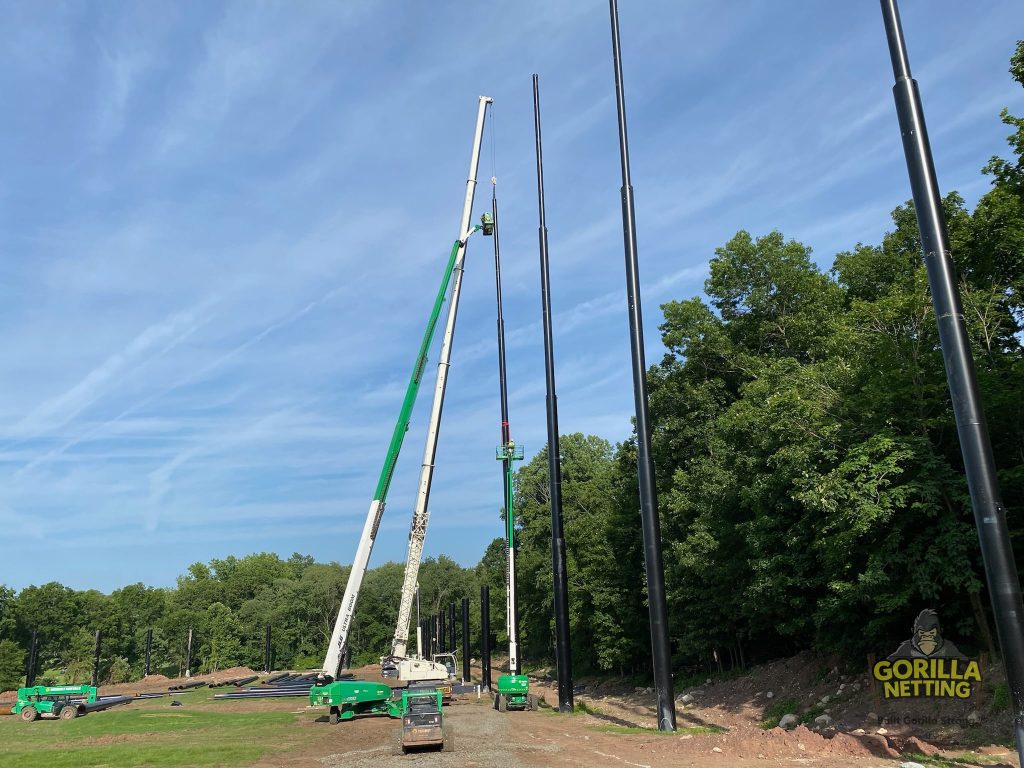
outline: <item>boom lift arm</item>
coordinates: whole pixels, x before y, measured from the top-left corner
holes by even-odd
[[[469,235],[481,227],[475,227],[453,246],[438,290],[404,398],[374,495],[369,509],[325,660],[322,672],[325,677],[335,678],[340,668],[347,644],[347,639],[355,611],[358,595],[367,567],[385,505],[395,466],[407,431],[441,310],[458,257]]]
[[[391,653],[394,658],[406,658],[409,629],[413,600],[415,595],[428,518],[428,505],[445,391],[461,286],[465,249],[464,244],[457,258],[446,326],[439,355],[437,379],[420,476],[419,488],[409,536],[405,575],[395,633]],[[493,101],[490,97],[480,95],[477,119],[463,211],[459,232],[469,231],[487,106]],[[485,215],[483,227],[486,235],[491,233],[492,224]]]

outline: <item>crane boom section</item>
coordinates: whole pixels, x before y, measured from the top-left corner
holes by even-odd
[[[452,248],[431,312],[389,446],[364,526],[323,667],[323,672],[330,677],[336,677],[342,662],[361,584],[366,572],[396,463],[406,434],[408,430],[412,412],[426,365],[440,314],[462,243],[457,240]]]
[[[442,411],[459,300],[465,253],[464,237],[461,252],[457,258],[446,326],[439,354],[438,373],[423,459],[416,505],[412,519],[404,580],[392,649],[392,656],[403,658],[406,654],[411,613],[425,538],[429,499]],[[469,232],[487,106],[493,101],[489,97],[480,96],[478,106],[478,112],[459,233]]]

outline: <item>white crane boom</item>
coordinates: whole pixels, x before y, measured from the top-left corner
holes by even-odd
[[[412,410],[426,363],[435,328],[449,283],[454,275],[451,302],[441,355],[446,371],[462,274],[462,262],[468,237],[481,227],[469,227],[469,220],[485,110],[491,99],[481,96],[471,166],[471,184],[460,230],[461,236],[454,244],[420,348],[374,496],[371,502],[322,668],[321,677],[333,679],[337,676],[343,660],[360,590],[384,510],[387,494],[404,437],[409,427]],[[431,432],[436,445],[436,426],[440,416],[440,408],[435,391],[435,403],[431,418]],[[426,524],[426,500],[424,496],[419,550],[422,551],[422,540]],[[416,568],[418,572],[419,558],[417,553]],[[444,386],[440,385],[442,400]],[[418,528],[414,518],[413,529]],[[413,574],[413,592],[416,578]]]
[[[391,656],[402,659],[406,656],[410,621],[428,520],[428,505],[442,411],[458,307],[465,254],[465,239],[456,261],[446,326],[440,350],[437,378],[421,470],[419,488],[410,530],[405,575]],[[469,234],[486,110],[492,99],[486,96],[480,96],[477,119],[463,211],[459,232]]]

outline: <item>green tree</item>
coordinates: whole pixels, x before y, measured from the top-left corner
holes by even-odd
[[[8,639],[0,639],[0,691],[13,690],[18,688],[23,684],[25,679],[26,651],[13,641]]]

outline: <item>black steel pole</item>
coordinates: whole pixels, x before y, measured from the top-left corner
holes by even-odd
[[[1024,765],[1024,606],[989,436],[977,383],[943,212],[918,86],[911,73],[896,0],[880,0],[895,80],[893,90],[929,283],[966,474],[996,626],[1014,706],[1014,725],[1018,756]]]
[[[481,654],[482,684],[484,689],[489,691],[491,687],[490,646],[490,618],[489,595],[489,587],[485,584],[481,589]]]
[[[568,611],[568,587],[561,490],[560,451],[554,361],[548,242],[544,195],[542,141],[539,99],[539,78],[535,73],[532,80],[533,84],[537,185],[538,191],[540,268],[545,366],[550,510],[551,518],[551,544],[553,576],[553,595],[555,626],[555,649],[558,686],[559,712],[572,713],[574,709],[571,647]]]
[[[494,225],[493,236],[495,264],[497,310],[497,323],[500,409],[501,415],[501,445],[506,446],[510,443],[511,437],[508,406],[505,340],[504,332],[500,258],[500,250],[498,206],[496,198],[496,179],[492,177],[492,216]],[[520,635],[518,591],[514,591],[511,608],[514,620],[516,648],[521,647]],[[507,506],[506,502],[510,498],[509,459],[502,459],[503,508]],[[510,669],[510,674],[520,674],[518,653],[516,654],[517,669]],[[507,556],[512,557],[514,553],[509,552]],[[505,515],[509,513],[506,507]]]
[[[102,631],[98,629],[95,634],[94,659],[92,674],[92,680],[91,685],[95,687],[98,685],[99,675],[99,670],[101,650],[101,645]]]
[[[471,679],[470,656],[470,625],[469,621],[470,609],[469,598],[463,597],[461,605],[462,639],[463,669],[463,682],[468,683]]]
[[[269,673],[271,668],[271,624],[267,622],[265,629],[265,654],[264,672]]]
[[[151,673],[151,663],[152,641],[153,630],[151,628],[147,630],[145,654],[144,673],[144,677],[148,677]]]
[[[448,651],[453,653],[457,650],[456,635],[456,607],[455,603],[450,603],[449,608],[448,624],[449,632],[449,644]]]
[[[439,612],[438,617],[438,653],[444,653],[446,649],[446,610],[442,607]]]
[[[34,685],[38,643],[38,630],[32,630],[31,642],[26,669],[26,687],[31,687]]]
[[[630,329],[637,441],[638,482],[643,535],[652,646],[652,655],[658,712],[658,728],[662,731],[673,731],[677,728],[672,675],[659,515],[651,454],[647,388],[633,188],[631,182],[620,45],[617,0],[609,0],[610,11],[622,181],[621,193],[628,311]]]
[[[191,673],[190,671],[192,660],[193,627],[189,627],[188,632],[185,665],[185,676],[189,678]]]

